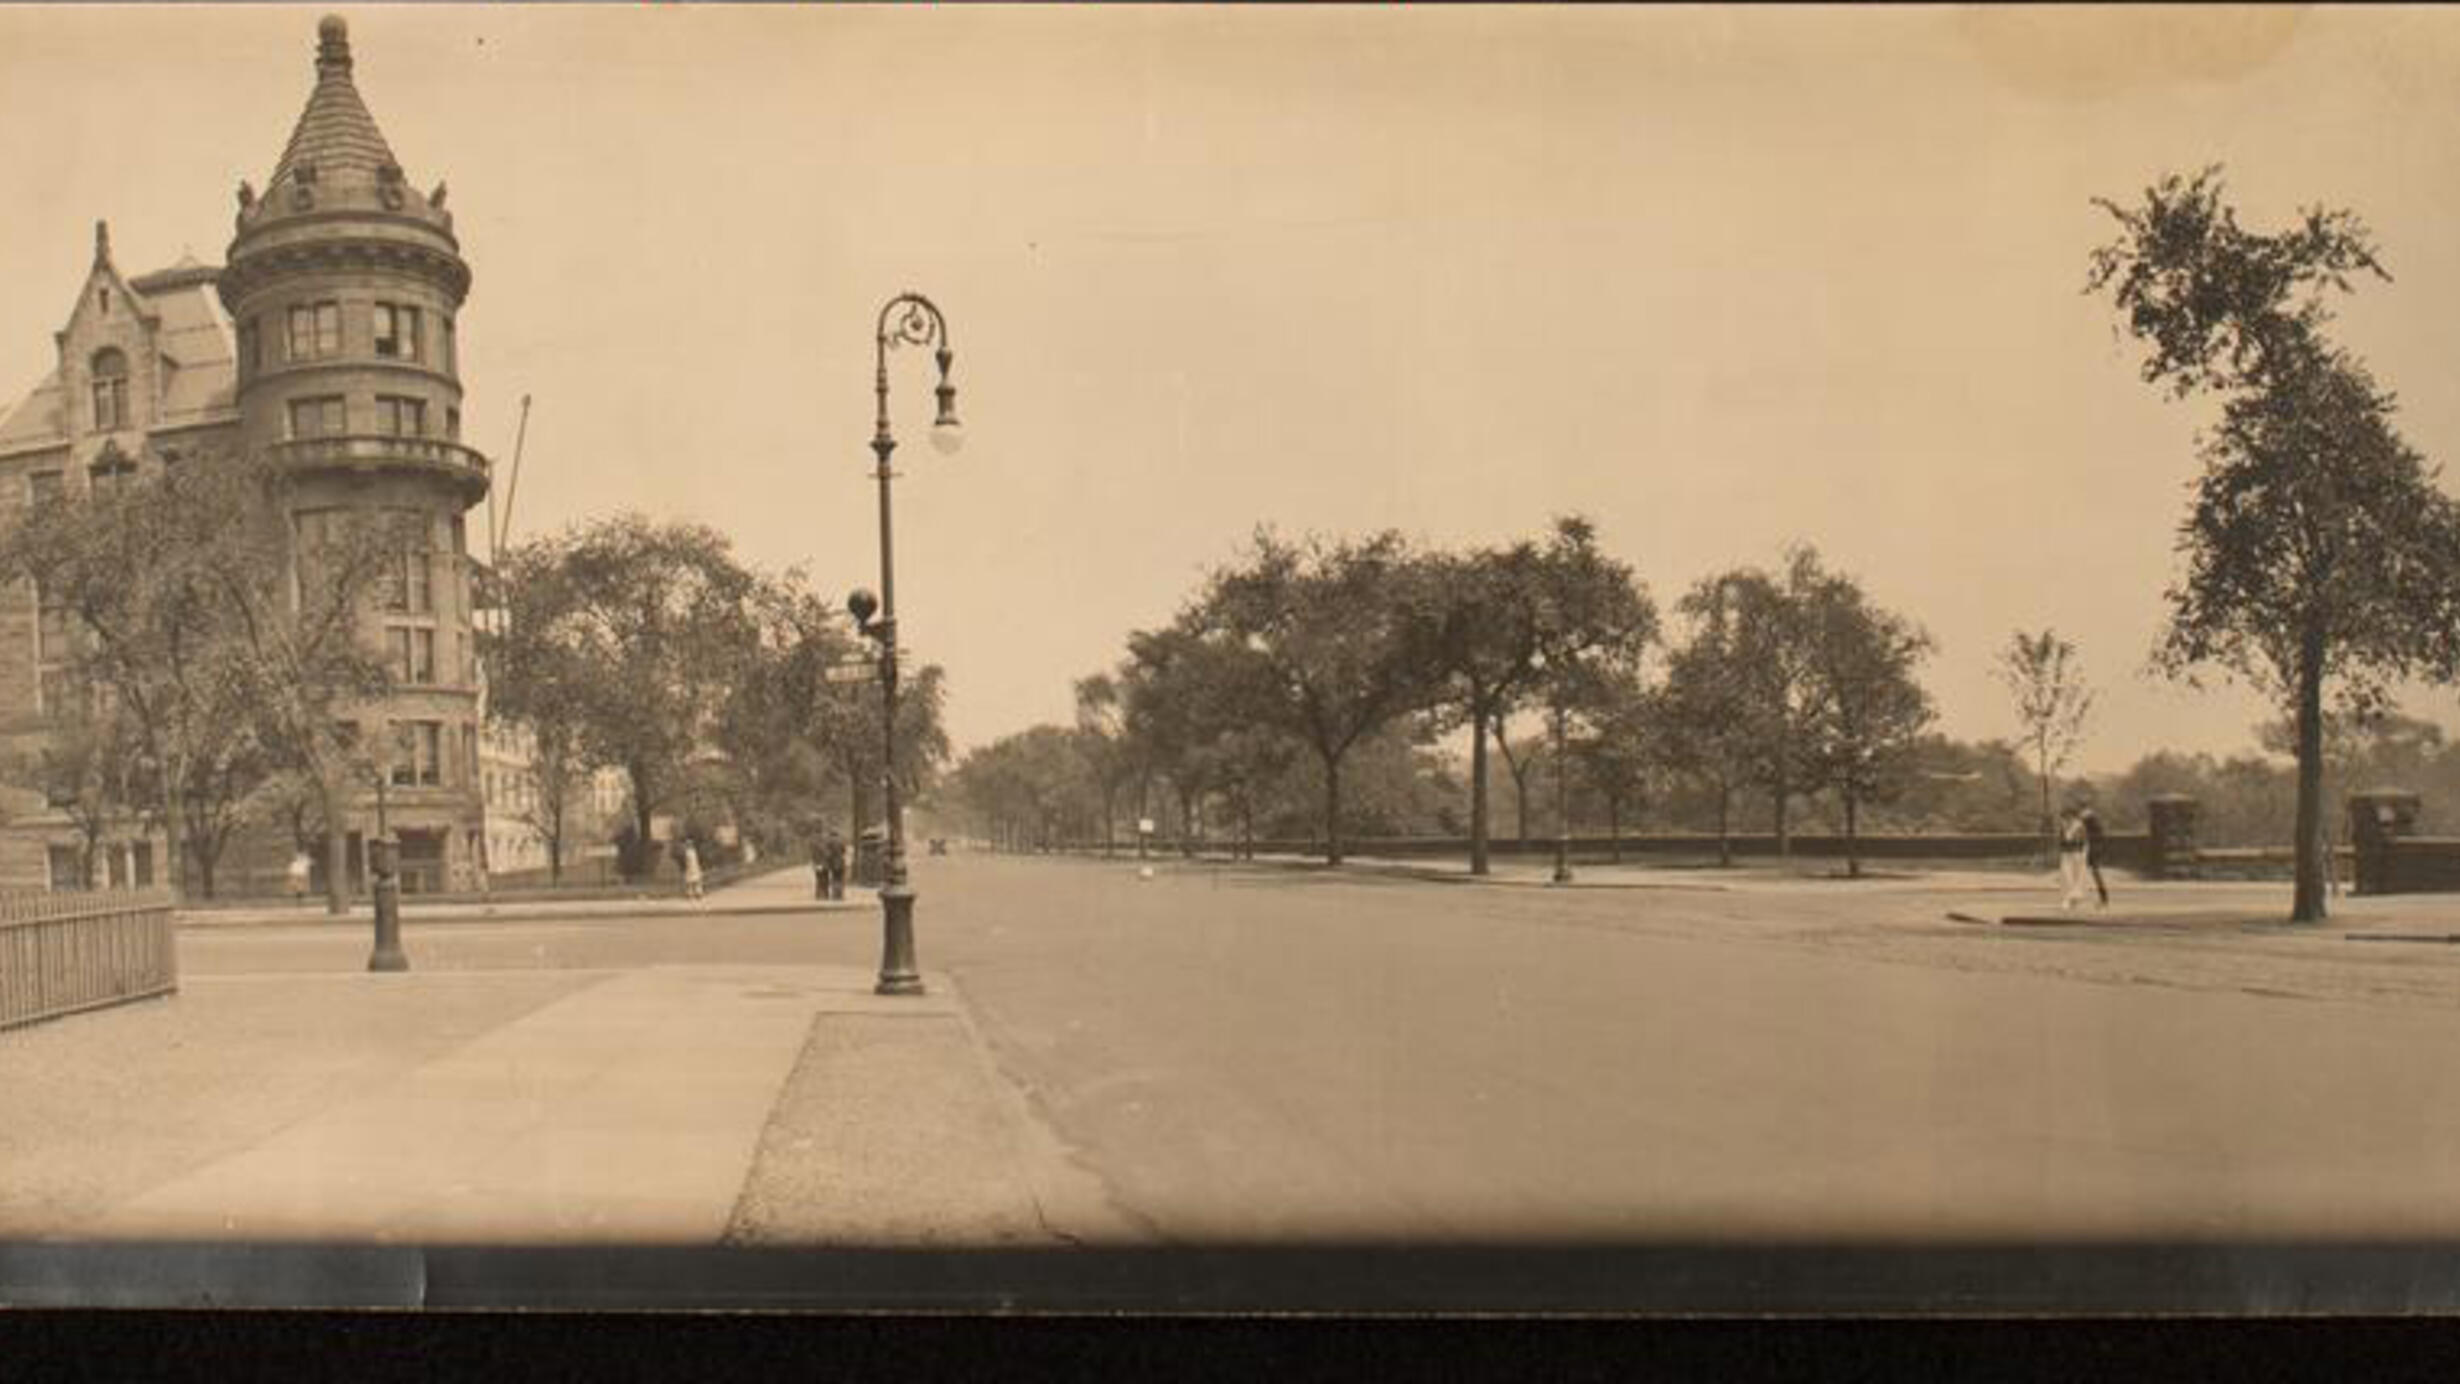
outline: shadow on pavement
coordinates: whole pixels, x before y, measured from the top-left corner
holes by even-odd
[[[2184,1313],[2320,1314],[2449,1312],[2460,1305],[2460,1241],[1875,1245],[1870,1243],[1321,1244],[1003,1249],[396,1246],[298,1243],[0,1244],[0,1303],[12,1306],[487,1307],[1249,1313],[1253,1312],[1825,1315],[1829,1314]]]

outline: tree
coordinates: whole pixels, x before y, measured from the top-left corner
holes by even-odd
[[[1083,774],[1081,751],[1072,728],[1045,725],[1007,736],[970,752],[949,776],[952,795],[974,819],[978,829],[1000,846],[1018,850],[1048,849],[1065,843],[1073,827],[1091,828],[1091,816],[1098,808]]]
[[[1801,627],[1806,639],[1813,701],[1805,755],[1820,777],[1836,788],[1843,807],[1848,875],[1859,878],[1858,817],[1862,803],[1891,796],[1912,769],[1911,752],[1919,733],[1934,719],[1930,700],[1913,676],[1915,667],[1932,646],[1928,635],[1898,615],[1874,607],[1852,579],[1829,574],[1802,593]]]
[[[1326,863],[1343,861],[1341,763],[1362,738],[1428,701],[1438,629],[1427,572],[1397,533],[1388,532],[1363,540],[1287,542],[1260,530],[1248,561],[1216,575],[1196,611],[1196,623],[1254,651],[1268,675],[1268,694],[1257,697],[1257,718],[1288,733],[1313,752],[1320,767]]]
[[[2387,279],[2366,229],[2351,212],[2310,207],[2292,228],[2268,235],[2241,228],[2215,168],[2189,179],[2167,176],[2131,207],[2100,201],[2120,226],[2116,238],[2093,253],[2087,291],[2108,292],[2147,351],[2141,374],[2178,397],[2205,392],[2222,400],[2221,420],[2202,437],[2203,468],[2178,543],[2187,571],[2169,590],[2170,622],[2156,657],[2164,672],[2188,681],[2205,665],[2242,677],[2279,698],[2297,726],[2296,878],[2290,919],[2317,922],[2326,915],[2323,783],[2325,694],[2356,710],[2380,705],[2397,679],[2460,672],[2460,512],[2391,423],[2395,403],[2356,359],[2327,341],[2328,291],[2345,292],[2360,273]]]
[[[1625,805],[1643,797],[1660,754],[1657,742],[1656,703],[1636,675],[1618,675],[1595,679],[1580,695],[1579,713],[1588,731],[1569,742],[1569,753],[1592,789],[1606,806],[1611,858],[1618,863],[1622,860],[1621,841]]]
[[[329,822],[340,820],[341,713],[352,701],[384,692],[387,673],[366,645],[365,610],[375,582],[405,541],[397,521],[354,511],[326,512],[312,533],[295,530],[293,489],[281,468],[261,458],[206,449],[128,480],[47,503],[0,531],[0,578],[27,581],[73,628],[71,676],[107,700],[141,747],[169,845],[168,878],[176,890],[185,874],[182,847],[188,837],[212,834],[218,812],[193,821],[186,795],[227,778],[251,737],[267,769],[297,768],[317,778]],[[328,832],[329,906],[342,910],[342,840]]]
[[[2083,680],[2074,645],[2047,628],[2035,635],[2016,630],[1997,658],[1993,672],[2014,697],[2025,744],[2033,753],[2040,782],[2040,824],[2047,850],[2056,850],[2052,805],[2055,774],[2067,764],[2079,742],[2094,696]]]
[[[1076,726],[1080,733],[1074,743],[1085,758],[1087,773],[1102,799],[1102,843],[1105,856],[1114,853],[1117,796],[1122,787],[1145,772],[1135,743],[1126,728],[1126,710],[1118,681],[1111,674],[1097,673],[1078,680],[1073,687]]]
[[[0,779],[40,794],[45,804],[66,816],[77,834],[78,878],[91,886],[100,842],[120,823],[142,813],[145,809],[142,751],[134,728],[90,695],[67,706],[49,707],[43,743],[12,753],[0,769]]]
[[[1446,723],[1466,723],[1471,731],[1471,873],[1489,872],[1487,736],[1492,732],[1515,782],[1517,834],[1527,844],[1528,757],[1507,739],[1508,718],[1542,688],[1549,658],[1564,662],[1631,657],[1655,636],[1655,612],[1629,566],[1603,554],[1593,524],[1578,515],[1557,518],[1544,544],[1532,540],[1429,560],[1434,589],[1439,593],[1436,702]]]
[[[531,769],[527,791],[516,791],[513,815],[535,832],[548,852],[550,880],[560,884],[576,787],[596,767],[586,755],[586,729],[592,706],[591,672],[574,641],[529,635],[556,618],[569,595],[560,582],[555,547],[532,543],[509,551],[487,583],[486,617],[477,629],[486,721],[504,725],[525,740]],[[729,725],[748,723],[743,718],[729,718]]]
[[[1770,607],[1764,575],[1742,570],[1703,579],[1678,603],[1691,628],[1688,638],[1669,655],[1666,681],[1656,694],[1654,719],[1664,731],[1656,746],[1661,764],[1707,783],[1714,793],[1720,866],[1732,865],[1731,816],[1735,792],[1746,782],[1762,739],[1761,724],[1765,711],[1755,694],[1759,659],[1767,637],[1762,618]]]
[[[1767,790],[1780,855],[1790,855],[1789,809],[1792,801],[1818,774],[1809,757],[1816,703],[1803,613],[1810,595],[1826,577],[1813,549],[1794,549],[1782,581],[1756,568],[1737,568],[1702,579],[1687,593],[1680,606],[1692,625],[1689,642],[1671,658],[1662,708],[1670,726],[1664,749],[1671,762],[1713,783],[1717,794],[1721,864],[1731,864],[1729,816],[1736,789],[1748,784]]]
[[[503,631],[491,641],[507,702],[523,715],[568,718],[585,761],[619,766],[629,781],[632,819],[624,868],[632,878],[647,873],[654,818],[681,787],[687,764],[697,750],[714,742],[720,712],[759,655],[761,581],[737,561],[725,536],[704,526],[621,515],[517,547],[505,563],[510,608]]]

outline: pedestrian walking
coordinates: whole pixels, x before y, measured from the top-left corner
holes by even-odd
[[[2100,907],[2106,909],[2109,903],[2109,896],[2102,868],[2106,847],[2106,838],[2103,825],[2096,811],[2088,805],[2079,814],[2085,840],[2085,861]]]
[[[683,878],[686,899],[697,900],[703,898],[703,873],[701,863],[695,846],[687,840],[683,848]]]
[[[833,900],[842,900],[844,895],[847,855],[847,845],[843,838],[833,826],[828,832],[825,845],[826,867],[828,886],[828,897]]]
[[[814,884],[815,900],[824,901],[829,898],[828,865],[825,842],[820,837],[813,837],[809,846],[809,860]]]
[[[2062,891],[2062,905],[2064,909],[2073,910],[2085,895],[2087,837],[2081,818],[2073,807],[2063,810],[2059,838],[2059,874]]]
[[[303,905],[306,900],[313,868],[311,858],[303,849],[294,852],[286,867],[286,877],[288,893],[295,905]]]

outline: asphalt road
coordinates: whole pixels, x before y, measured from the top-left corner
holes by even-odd
[[[1140,880],[1132,863],[960,857],[917,861],[923,967],[953,977],[998,1065],[1131,1220],[1162,1241],[1343,1237],[2218,1237],[2460,1234],[2460,948],[2371,947],[2315,936],[2061,936],[1945,923],[1953,899],[1917,886],[1813,884],[1722,892],[1692,888],[1551,891],[1170,864]],[[663,960],[866,962],[877,957],[875,920],[844,914],[414,926],[408,946],[422,970],[616,966]],[[354,967],[365,939],[315,925],[183,935],[183,966],[192,974]]]

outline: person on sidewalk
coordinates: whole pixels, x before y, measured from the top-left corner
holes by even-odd
[[[2102,868],[2106,847],[2105,831],[2096,811],[2087,805],[2079,814],[2085,841],[2085,862],[2101,909],[2107,909],[2109,902],[2109,895]]]
[[[824,847],[826,861],[827,897],[832,900],[843,900],[847,857],[847,844],[833,825],[828,831]]]
[[[295,905],[305,905],[313,868],[311,859],[303,849],[294,852],[286,867],[286,878],[288,894]]]
[[[2087,839],[2081,818],[2075,808],[2069,807],[2062,812],[2059,839],[2059,875],[2062,891],[2062,908],[2072,911],[2084,897]]]
[[[826,901],[829,897],[827,853],[824,839],[815,835],[810,841],[809,858],[813,879],[816,901]]]
[[[683,876],[686,899],[699,900],[703,897],[703,873],[700,860],[695,846],[687,840],[683,848]]]

